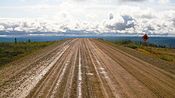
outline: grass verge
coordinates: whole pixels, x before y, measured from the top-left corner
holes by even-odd
[[[164,46],[160,46],[159,44],[159,46],[152,44],[140,42],[126,41],[117,41],[113,43],[126,47],[133,49],[142,53],[148,55],[156,57],[165,61],[167,61],[171,63],[174,63],[175,65],[175,52],[174,54],[175,49],[167,48]]]
[[[17,43],[0,43],[0,67],[1,67],[8,63],[20,58],[25,56],[39,49],[41,49],[54,43],[56,42],[19,42]]]

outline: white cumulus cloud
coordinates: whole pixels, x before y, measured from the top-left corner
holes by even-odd
[[[58,4],[51,5],[45,4],[39,5],[32,5],[34,6],[29,5],[25,6],[9,7],[0,7],[0,12],[5,13],[2,15],[0,13],[0,31],[13,31],[34,32],[65,32],[68,30],[77,30],[90,31],[100,33],[106,32],[127,33],[141,33],[162,34],[167,33],[171,34],[175,34],[175,7],[171,4],[169,0],[66,0]],[[50,1],[45,0],[47,4]],[[4,17],[3,15],[8,15]],[[25,0],[22,1],[25,2]]]

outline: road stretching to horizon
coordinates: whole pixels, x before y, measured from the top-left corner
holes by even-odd
[[[23,67],[12,69],[14,71],[13,74],[9,74],[9,79],[0,86],[0,98],[64,98],[127,98],[125,97],[132,98],[175,98],[175,75],[159,68],[133,56],[126,53],[121,50],[102,41],[97,40],[93,39],[68,39],[61,44],[54,47],[50,48],[46,51],[33,57],[32,61],[28,62],[20,62]]]

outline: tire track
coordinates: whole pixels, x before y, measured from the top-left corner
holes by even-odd
[[[26,96],[26,95],[30,90],[38,81],[40,79],[41,79],[43,73],[44,75],[46,70],[47,71],[50,61],[51,62],[57,57],[52,55],[54,54],[52,53],[55,53],[59,47],[57,47],[52,51],[45,54],[47,55],[43,57],[37,61],[33,63],[29,66],[25,67],[25,69],[24,69],[20,72],[10,79],[8,80],[11,80],[4,83],[6,84],[3,84],[0,88],[2,88],[4,89],[0,91],[0,96],[3,97],[11,97],[13,96],[15,98],[15,96],[17,97],[24,96],[22,95]],[[34,78],[38,75],[38,79]],[[51,59],[47,59],[50,57],[51,57]],[[11,87],[10,89],[8,88]],[[22,93],[24,94],[21,94]]]
[[[0,98],[23,98],[27,96],[27,98],[128,98],[155,98],[159,97],[164,98],[164,97],[171,98],[175,97],[175,86],[174,75],[169,73],[126,53],[113,47],[113,46],[106,44],[97,40],[91,39],[69,39],[62,44],[53,48],[46,53],[41,56],[30,65],[28,65],[25,67],[21,68],[20,72],[13,77],[9,79],[9,82],[7,82],[2,86],[0,86],[0,94]]]
[[[38,96],[38,97],[41,96],[45,97],[50,96],[52,96],[50,95],[54,93],[57,91],[54,91],[60,84],[59,85],[60,81],[60,77],[62,80],[62,78],[64,74],[67,69],[68,64],[69,65],[72,54],[73,53],[69,53],[71,50],[72,45],[70,46],[66,46],[65,44],[66,49],[62,49],[66,51],[63,51],[61,56],[60,57],[59,61],[56,62],[59,62],[54,65],[54,66],[45,77],[43,81],[39,84],[38,83],[38,87],[37,85],[36,87],[32,92],[34,93],[32,93],[28,96],[29,98],[34,97],[34,98]],[[74,44],[75,41],[71,41],[73,42],[69,44]],[[67,58],[68,57],[70,58]]]
[[[167,96],[171,97],[175,95],[173,95],[174,90],[173,87],[174,83],[173,80],[163,74],[158,71],[160,70],[155,70],[153,66],[149,64],[139,60],[140,61],[135,60],[137,58],[134,58],[134,60],[131,57],[124,53],[124,54],[119,51],[114,50],[111,46],[106,45],[102,45],[102,43],[95,41],[94,41],[98,46],[99,47],[106,53],[108,53],[111,58],[117,62],[126,70],[136,78],[147,87],[159,97],[162,96]],[[167,82],[165,82],[163,83],[162,80]],[[168,86],[168,85],[172,85],[172,86]],[[127,58],[127,63],[126,61]],[[156,77],[158,78],[155,78]]]

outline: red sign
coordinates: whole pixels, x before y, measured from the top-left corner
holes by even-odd
[[[146,34],[143,34],[145,35],[141,38],[146,42],[149,38],[147,34]]]

